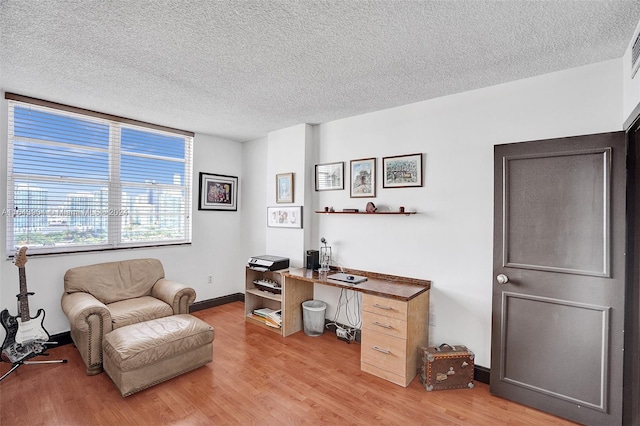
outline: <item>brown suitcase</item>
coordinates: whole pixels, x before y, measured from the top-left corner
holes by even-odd
[[[427,391],[448,389],[473,388],[474,368],[474,353],[468,350],[465,345],[451,346],[445,343],[437,347],[423,347],[421,351],[422,353],[422,358],[420,380]]]

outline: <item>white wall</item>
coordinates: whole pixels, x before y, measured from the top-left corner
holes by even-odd
[[[242,199],[239,201],[239,212],[197,211],[199,172],[204,172],[238,176],[242,175],[242,144],[206,135],[196,135],[194,139],[193,192],[193,244],[174,247],[110,251],[104,252],[36,257],[27,257],[26,272],[28,289],[36,294],[29,299],[31,315],[35,315],[37,309],[43,308],[46,313],[44,325],[50,335],[69,331],[69,324],[60,307],[60,300],[63,290],[63,276],[67,269],[78,266],[133,258],[152,257],[160,259],[164,265],[166,277],[192,286],[197,292],[197,301],[243,292],[244,286],[244,265],[247,258],[243,256],[243,243],[240,237],[242,226]],[[8,308],[12,315],[16,314],[15,295],[19,292],[18,269],[6,258],[4,247],[0,261],[0,309]],[[7,102],[2,95],[1,107],[0,150],[2,154],[0,164],[0,206],[6,207]],[[0,241],[4,243],[6,235],[6,219],[3,215],[0,219]],[[214,276],[212,285],[207,282],[208,275]],[[4,339],[4,330],[0,330],[0,338]],[[239,187],[242,195],[242,178]]]
[[[242,144],[242,160],[243,166],[243,175],[241,179],[242,189],[240,196],[242,207],[242,223],[241,238],[243,242],[243,258],[245,265],[247,259],[252,256],[266,254],[266,203],[267,193],[265,189],[265,181],[267,166],[267,137],[246,142]],[[243,286],[241,292],[245,291]],[[275,186],[275,176],[273,180]]]
[[[400,205],[420,213],[410,216],[316,215],[304,225],[312,227],[312,239],[304,249],[317,249],[320,245],[319,237],[324,236],[332,247],[336,263],[346,267],[432,280],[431,309],[436,317],[436,325],[430,327],[430,343],[465,344],[475,352],[477,365],[490,366],[493,212],[493,147],[497,144],[622,130],[622,84],[621,61],[619,59],[418,103],[314,126],[314,139],[317,163],[345,161],[347,171],[351,159],[377,157],[377,197],[373,199],[350,199],[348,185],[344,191],[314,192],[313,205],[304,208],[318,210],[325,206],[363,209],[370,200],[381,208],[397,209]],[[424,153],[424,186],[420,188],[381,189],[381,157],[414,153]],[[328,302],[327,319],[335,315],[339,292],[335,287],[315,286],[315,298]],[[271,174],[301,167],[278,158],[280,171],[268,165],[268,180]],[[267,197],[274,191],[274,183],[267,182]],[[309,180],[306,190],[313,191],[313,181]]]
[[[304,202],[309,198],[310,185],[306,170],[311,140],[311,126],[307,124],[302,124],[272,132],[268,134],[267,161],[267,166],[265,178],[266,204],[263,208],[266,216],[266,206],[277,206],[275,185],[277,174],[286,173],[294,173],[294,199],[292,204],[281,204],[281,206],[298,206],[303,205],[303,229],[268,227],[266,235],[266,251],[271,255],[289,257],[292,268],[304,266],[305,241],[309,233],[308,221],[311,216],[309,205]]]
[[[244,242],[241,237],[243,226],[242,216],[243,206],[243,187],[242,144],[213,136],[197,134],[194,141],[194,194],[198,193],[198,173],[203,172],[235,176],[239,177],[238,211],[197,211],[197,195],[193,199],[193,228],[192,247],[181,254],[189,259],[186,264],[179,263],[175,272],[187,276],[188,282],[196,289],[198,296],[197,300],[205,300],[244,291],[244,266],[247,260],[243,254]],[[213,275],[213,284],[207,284],[207,275]]]

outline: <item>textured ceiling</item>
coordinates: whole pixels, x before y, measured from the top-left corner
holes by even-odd
[[[75,0],[0,0],[0,88],[6,91],[164,125],[243,141],[263,136],[271,131],[302,123],[320,123],[623,56],[640,18],[640,1],[581,1],[563,0],[535,1],[488,1],[472,0],[438,1],[202,0]]]

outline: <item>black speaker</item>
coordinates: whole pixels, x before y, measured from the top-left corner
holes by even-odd
[[[306,253],[306,268],[311,270],[315,270],[320,268],[319,260],[319,251],[317,250],[307,250]]]

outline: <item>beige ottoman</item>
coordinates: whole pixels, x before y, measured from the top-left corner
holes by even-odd
[[[107,334],[104,339],[103,350],[104,355],[103,364],[105,371],[124,397],[197,368],[211,362],[213,358],[214,329],[203,321],[189,314],[180,314],[121,327]]]

